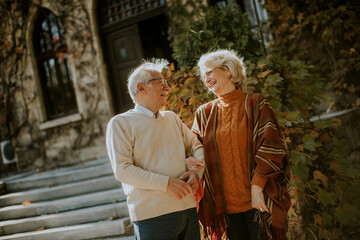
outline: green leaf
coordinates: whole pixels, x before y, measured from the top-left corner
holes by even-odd
[[[335,209],[335,217],[338,222],[343,225],[352,223],[353,222],[358,222],[357,216],[359,215],[359,210],[353,205],[348,204],[350,203],[346,203],[342,206],[340,206]]]
[[[310,186],[311,190],[313,190],[315,192],[319,190],[320,188],[320,181],[316,180],[317,179],[313,179],[309,181]]]
[[[286,119],[290,121],[294,121],[298,120],[301,114],[301,112],[299,111],[292,111],[294,112],[290,112],[286,114]]]
[[[303,78],[309,75],[308,71],[304,68],[300,68],[296,73],[300,78]]]
[[[331,226],[333,221],[333,217],[329,214],[326,212],[322,212],[322,217],[323,223],[325,227],[327,226]]]
[[[280,77],[279,73],[275,73],[277,74],[272,74],[267,76],[265,80],[265,82],[269,84],[270,85],[278,85],[276,84],[284,79],[281,77]]]
[[[183,98],[185,98],[189,97],[192,91],[189,89],[185,89],[180,92],[180,96]]]
[[[322,145],[320,143],[316,143],[315,141],[315,137],[309,134],[307,134],[302,138],[303,146],[304,148],[311,151],[315,151],[315,147],[318,147]]]
[[[331,121],[329,121],[319,120],[314,123],[314,124],[316,128],[324,129],[332,126],[332,125]]]
[[[331,205],[329,204],[333,205],[335,202],[335,198],[333,194],[334,193],[327,192],[326,190],[320,189],[322,190],[319,190],[317,194],[320,201],[326,206]]]
[[[288,122],[289,121],[284,118],[280,116],[277,116],[277,119],[280,126],[284,126],[287,122],[288,124]]]
[[[182,71],[177,71],[177,73],[176,71],[172,77],[174,79],[184,76],[184,72]]]
[[[305,155],[300,152],[295,150],[291,150],[290,155],[290,159],[292,163],[296,165],[299,164],[305,164]]]
[[[303,179],[307,179],[309,174],[309,167],[306,167],[308,166],[301,164],[297,164],[299,165],[292,165],[291,170],[293,174],[293,175],[298,176],[298,177]]]

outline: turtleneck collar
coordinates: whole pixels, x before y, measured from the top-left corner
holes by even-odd
[[[219,96],[220,105],[227,107],[231,102],[236,100],[237,101],[243,101],[245,99],[245,95],[240,88],[239,88],[235,90],[226,94]]]

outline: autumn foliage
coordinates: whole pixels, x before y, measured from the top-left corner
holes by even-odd
[[[248,77],[256,80],[257,84],[246,91],[262,92],[269,100],[284,131],[289,149],[292,175],[289,189],[292,199],[292,205],[288,214],[289,220],[289,229],[288,238],[293,239],[355,239],[360,234],[357,221],[360,217],[359,201],[360,195],[360,178],[359,170],[356,164],[348,159],[348,153],[347,144],[343,135],[343,127],[341,121],[335,118],[327,120],[313,120],[311,117],[320,113],[323,109],[318,107],[325,102],[329,82],[337,89],[338,82],[333,77],[330,82],[324,75],[319,74],[319,68],[325,65],[292,54],[297,48],[289,48],[288,54],[284,45],[280,52],[278,44],[272,44],[267,51],[272,55],[260,56],[246,61],[247,73]],[[168,80],[172,85],[167,108],[176,112],[188,126],[191,126],[195,110],[202,104],[213,99],[214,95],[208,92],[196,72],[193,61],[189,61],[189,66],[182,70],[175,70],[172,66],[165,74]],[[198,37],[199,32],[193,30],[190,26],[196,26],[205,20],[216,21],[206,14],[213,14],[213,10],[209,10],[182,31],[189,40]],[[213,50],[208,41],[193,41],[189,43],[196,54]],[[300,39],[301,33],[295,28],[286,28],[287,32],[275,33],[280,45],[290,38],[292,34],[298,34]],[[282,20],[281,14],[289,14],[286,7],[282,13],[282,6],[267,0],[267,6],[277,5],[277,18]],[[219,30],[214,28],[211,41],[221,43],[224,36],[213,34]],[[240,55],[254,56],[255,52],[251,53],[244,53],[247,46],[241,45]],[[188,50],[181,51],[182,45],[185,49],[187,44],[182,43],[176,46],[178,55]],[[229,48],[229,43],[217,46],[219,48]],[[337,35],[333,35],[333,43],[342,40],[336,39]],[[224,12],[231,12],[230,7],[224,7]],[[235,39],[229,38],[227,42],[236,43]],[[207,26],[217,26],[213,23],[207,23]],[[270,30],[276,30],[275,22]],[[307,4],[314,5],[306,0],[303,7]],[[291,12],[295,16],[302,16],[295,12]],[[343,83],[352,79],[343,79]],[[225,13],[221,18],[227,18]],[[309,18],[304,14],[303,19]],[[240,46],[233,46],[234,50]],[[211,27],[206,30],[211,32]]]

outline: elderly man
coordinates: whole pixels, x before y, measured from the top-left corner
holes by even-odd
[[[170,240],[174,239],[199,240],[200,238],[198,219],[196,208],[196,201],[193,194],[197,191],[202,170],[196,172],[192,170],[186,171],[186,157],[190,156],[203,161],[204,155],[202,146],[198,139],[172,111],[158,111],[165,106],[169,88],[161,72],[169,63],[165,60],[158,59],[153,62],[145,62],[135,69],[129,77],[128,82],[129,92],[135,104],[135,108],[112,118],[108,124],[106,138],[107,150],[116,179],[122,182],[123,188],[126,195],[131,220],[134,222],[134,228],[136,239],[145,240]]]

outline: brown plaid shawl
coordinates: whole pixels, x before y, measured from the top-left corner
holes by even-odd
[[[261,239],[285,239],[284,230],[286,227],[286,220],[287,212],[290,206],[290,197],[287,191],[287,186],[290,174],[289,169],[289,162],[286,144],[283,135],[273,111],[269,103],[262,94],[246,94],[245,107],[248,123],[248,165],[251,179],[255,171],[259,175],[269,178],[264,188],[265,201],[271,213],[257,213],[257,219],[260,223],[261,235]],[[220,239],[222,234],[226,228],[228,222],[226,208],[226,204],[223,192],[221,167],[215,137],[218,99],[198,107],[196,114],[192,130],[199,138],[203,142],[204,147],[206,166],[203,177],[205,181],[204,195],[199,205],[199,217],[205,229],[206,234],[212,239]]]

